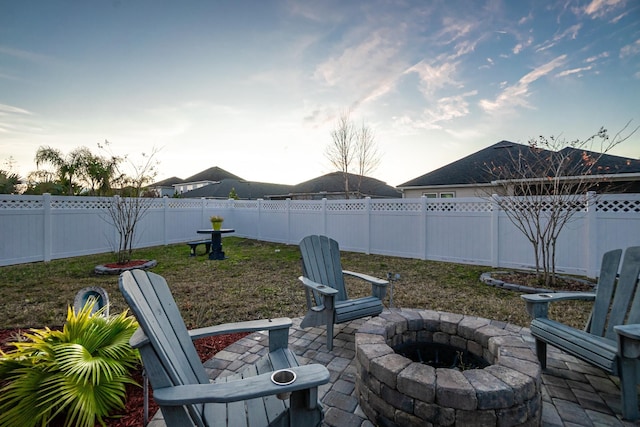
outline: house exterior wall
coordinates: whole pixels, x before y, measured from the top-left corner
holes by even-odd
[[[437,198],[453,198],[476,197],[482,197],[496,193],[497,187],[485,186],[467,186],[442,186],[420,187],[403,189],[403,198],[419,198],[423,196]]]
[[[189,182],[177,184],[174,185],[175,191],[175,193],[180,194],[208,185],[212,184],[212,182],[210,181],[200,181],[198,182]]]

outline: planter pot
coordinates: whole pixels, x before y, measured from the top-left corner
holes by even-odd
[[[212,228],[215,230],[220,230],[222,225],[222,221],[217,221],[213,222],[212,220]]]

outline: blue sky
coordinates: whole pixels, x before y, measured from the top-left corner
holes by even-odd
[[[373,129],[383,162],[371,175],[395,186],[504,139],[522,143],[539,135],[561,135],[569,140],[587,138],[603,126],[614,133],[631,120],[634,126],[640,125],[640,3],[632,0],[506,1],[415,1],[401,0],[341,1],[145,1],[0,0],[0,169],[6,169],[9,157],[22,176],[35,169],[34,154],[40,145],[52,146],[66,153],[83,145],[100,154],[97,144],[108,139],[115,154],[127,154],[133,159],[158,147],[159,180],[173,176],[184,178],[216,165],[247,180],[294,184],[334,171],[325,155],[338,114],[349,109],[357,124],[363,121]],[[640,137],[638,133],[611,153],[640,158]]]

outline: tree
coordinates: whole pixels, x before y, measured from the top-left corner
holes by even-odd
[[[233,186],[229,193],[228,198],[228,199],[232,199],[237,200],[239,199],[239,197],[234,187]]]
[[[597,196],[594,191],[610,171],[603,163],[603,156],[613,148],[629,138],[638,128],[623,136],[629,123],[611,139],[606,129],[602,128],[595,134],[586,139],[567,142],[563,139],[543,136],[530,140],[527,148],[510,150],[506,161],[499,164],[493,163],[484,165],[495,180],[491,183],[497,186],[497,195],[493,199],[504,212],[513,225],[524,234],[532,245],[535,254],[536,272],[540,281],[547,286],[556,281],[556,244],[560,233],[566,224],[578,213],[583,211],[596,201]],[[591,151],[592,146],[599,144],[599,151]]]
[[[15,194],[17,191],[17,187],[22,181],[18,174],[10,172],[11,171],[0,170],[0,194]]]
[[[353,124],[350,119],[350,114],[344,111],[340,116],[335,127],[331,132],[332,142],[327,148],[326,155],[331,164],[340,172],[343,174],[344,182],[345,198],[349,199],[349,180],[348,176],[350,167],[354,157],[356,136],[356,132]]]
[[[118,237],[118,242],[113,245],[118,264],[125,264],[131,260],[138,224],[150,209],[153,199],[142,197],[146,186],[153,181],[156,175],[156,163],[154,158],[158,151],[155,147],[149,156],[142,152],[142,162],[137,164],[124,157],[131,169],[130,174],[119,173],[117,184],[121,187],[116,190],[120,194],[105,200],[106,220],[115,227]],[[110,142],[106,141],[102,148],[107,148]],[[117,157],[111,155],[112,159]]]
[[[325,154],[330,163],[340,172],[343,174],[344,180],[345,199],[350,197],[349,175],[353,162],[355,161],[359,179],[357,186],[357,191],[359,192],[363,176],[373,171],[379,165],[379,157],[375,143],[375,138],[372,130],[363,122],[361,127],[357,128],[351,120],[348,110],[340,115],[334,128],[331,132],[332,142],[327,148]]]
[[[90,154],[86,158],[80,173],[83,181],[87,186],[86,190],[86,194],[92,196],[107,196],[113,194],[113,185],[121,179],[117,176],[119,163],[120,164],[123,158],[115,156],[106,157]]]
[[[89,149],[85,147],[78,148],[72,151],[65,157],[60,150],[45,146],[40,146],[37,151],[35,157],[36,165],[39,169],[42,164],[49,164],[55,168],[55,174],[58,181],[68,195],[80,194],[82,187],[77,181],[86,162],[87,157],[91,155]]]
[[[357,189],[359,193],[360,191],[363,177],[374,171],[378,166],[380,162],[380,156],[375,141],[375,136],[372,130],[363,121],[357,136],[357,140],[356,155],[358,171],[358,184]]]

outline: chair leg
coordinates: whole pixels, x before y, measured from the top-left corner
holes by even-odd
[[[547,343],[536,338],[535,340],[536,350],[537,357],[541,365],[542,369],[545,369],[547,365]]]
[[[623,418],[627,420],[633,421],[637,420],[640,416],[638,409],[637,376],[637,360],[635,359],[620,357],[620,381],[621,395]]]
[[[313,427],[320,426],[323,418],[323,414],[322,407],[319,407],[318,398],[318,390],[316,386],[310,389],[300,390],[292,393],[290,399],[289,404],[290,426],[306,426]]]
[[[333,340],[334,328],[334,324],[332,321],[328,321],[326,330],[327,336],[327,347],[330,352],[333,348]]]
[[[146,373],[146,369],[143,367],[142,375],[143,377],[143,426],[146,427],[149,421],[149,382],[148,377]]]

